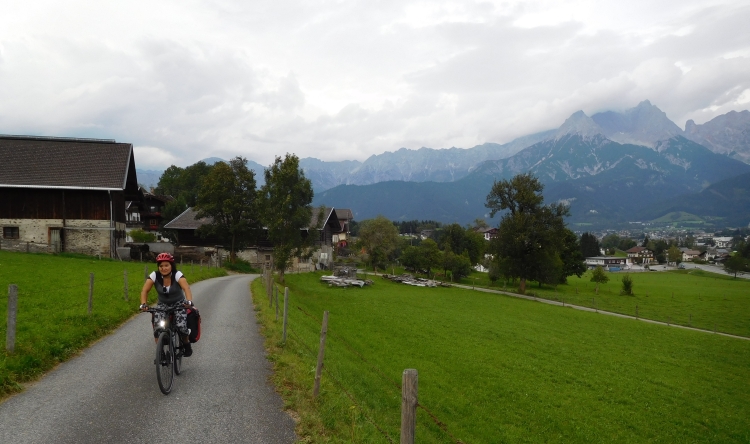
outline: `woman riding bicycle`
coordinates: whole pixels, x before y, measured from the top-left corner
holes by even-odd
[[[184,307],[193,305],[191,291],[187,281],[181,272],[176,270],[174,258],[170,253],[160,253],[156,258],[158,272],[152,272],[146,280],[142,289],[140,299],[141,303],[140,308],[142,312],[147,310],[148,293],[155,285],[158,295],[157,308],[164,310],[171,308],[179,308],[174,312],[175,324],[183,339],[183,356],[188,357],[193,353],[188,337],[189,333],[186,320],[188,316]],[[165,313],[157,312],[152,314],[154,326],[164,319]],[[155,338],[157,333],[155,329]]]

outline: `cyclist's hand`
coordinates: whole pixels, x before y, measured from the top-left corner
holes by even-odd
[[[140,311],[147,311],[148,309],[148,305],[146,304],[141,304],[139,308],[140,308]]]
[[[191,300],[189,300],[185,302],[184,305],[186,308],[193,307],[194,307],[193,301]]]

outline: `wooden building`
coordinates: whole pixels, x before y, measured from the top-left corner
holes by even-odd
[[[115,257],[117,247],[122,245],[125,237],[126,201],[141,199],[137,183],[132,145],[111,140],[23,136],[0,136],[0,225],[1,229],[0,248],[27,251],[74,252]]]
[[[308,227],[303,230],[310,235],[316,235],[314,262],[307,261],[301,262],[295,259],[292,269],[298,270],[302,269],[307,270],[314,269],[316,264],[328,266],[332,262],[334,248],[345,246],[350,241],[349,234],[349,225],[352,219],[352,212],[347,209],[324,208],[322,212],[317,208],[313,208],[311,221]],[[217,247],[220,251],[219,239],[201,237],[198,233],[198,229],[203,225],[211,222],[211,218],[204,218],[196,219],[196,211],[189,208],[173,220],[165,224],[164,228],[175,231],[179,246]],[[267,234],[264,230],[255,244],[238,253],[238,257],[248,261],[255,266],[269,266],[274,245],[267,239]],[[309,233],[313,229],[317,230],[317,235]]]

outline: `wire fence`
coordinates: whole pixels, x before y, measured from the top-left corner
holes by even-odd
[[[400,405],[384,411],[381,405],[375,406],[370,405],[375,398],[395,399],[401,402],[403,389],[401,381],[396,379],[371,359],[349,340],[346,333],[332,329],[329,324],[326,328],[325,350],[326,362],[322,367],[323,377],[337,390],[359,411],[364,419],[385,442],[399,442],[398,433],[391,432],[395,418],[400,417]],[[286,329],[289,341],[297,346],[307,359],[317,359],[319,352],[316,346],[308,344],[320,337],[323,318],[312,314],[299,305],[291,303],[292,295],[286,308],[290,316]],[[423,418],[429,422],[447,439],[454,443],[463,444],[449,428],[446,422],[440,419],[438,415],[421,402],[417,402],[416,407],[425,414]],[[272,296],[281,292],[274,282],[270,287],[266,281],[266,292],[273,292],[268,296],[271,305],[278,304],[278,299]],[[367,383],[368,390],[364,390],[361,385],[352,387],[345,382],[354,378],[358,381],[380,381]],[[269,279],[269,274],[265,273],[263,279]],[[379,395],[374,391],[381,392],[383,396]],[[358,394],[358,390],[367,392]],[[378,421],[378,417],[385,418]]]

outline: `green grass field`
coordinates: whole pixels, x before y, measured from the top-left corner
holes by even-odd
[[[386,442],[399,440],[401,392],[399,387],[403,370],[412,367],[419,371],[419,402],[444,424],[443,430],[423,408],[418,409],[417,443],[463,442],[467,443],[608,442],[750,442],[750,341],[650,324],[503,296],[454,288],[416,288],[376,278],[374,287],[341,289],[320,284],[318,274],[286,275],[290,296],[288,343],[281,345],[281,316],[277,321],[259,280],[253,283],[254,299],[275,369],[274,380],[288,407],[300,414],[298,431],[306,442]],[[313,401],[312,390],[323,310],[330,311],[321,396]],[[675,283],[682,279],[689,284],[697,277],[674,275]],[[636,294],[646,281],[636,281]]]
[[[0,251],[0,338],[4,347],[0,357],[0,398],[21,389],[21,383],[29,381],[63,361],[114,329],[137,312],[140,292],[144,281],[144,266],[148,265],[148,272],[155,271],[155,264],[149,264],[104,260],[83,256],[64,257],[41,254],[29,254]],[[10,354],[5,350],[8,287],[11,283],[18,286],[18,309],[15,352]],[[223,269],[210,269],[187,265],[181,268],[190,282],[227,274]],[[89,273],[94,273],[95,277],[92,314],[88,315]],[[125,301],[124,270],[128,272],[128,302]],[[151,302],[155,301],[155,293],[151,292]]]
[[[733,278],[696,269],[662,272],[642,272],[630,274],[634,284],[634,296],[620,296],[624,272],[608,273],[611,281],[600,285],[599,294],[595,294],[596,284],[590,281],[591,271],[579,278],[572,276],[565,285],[539,287],[535,282],[527,283],[527,293],[553,300],[635,316],[637,305],[639,317],[709,330],[750,337],[750,280]],[[491,286],[484,273],[476,273],[476,283],[487,288],[501,289],[505,288],[501,282]],[[470,278],[460,282],[470,286],[475,282]],[[513,286],[507,286],[507,290],[514,290]]]

